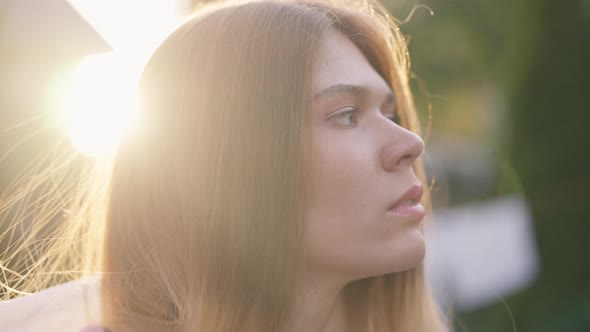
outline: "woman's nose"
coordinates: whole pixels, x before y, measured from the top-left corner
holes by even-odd
[[[380,158],[383,169],[389,172],[396,171],[404,167],[410,167],[417,158],[423,153],[425,146],[424,141],[416,134],[406,129],[402,128],[403,132],[397,135],[382,149]]]

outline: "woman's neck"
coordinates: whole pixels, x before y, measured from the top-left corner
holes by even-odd
[[[316,277],[314,278],[307,278],[308,281],[302,284],[302,288],[298,293],[291,321],[287,326],[286,331],[291,332],[301,331],[312,332],[346,332],[346,304],[342,292],[345,283]]]

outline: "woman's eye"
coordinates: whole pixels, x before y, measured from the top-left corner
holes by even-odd
[[[341,112],[335,115],[330,119],[336,122],[340,125],[347,126],[353,126],[357,124],[357,120],[356,115],[357,109],[355,108],[351,108],[346,111]]]

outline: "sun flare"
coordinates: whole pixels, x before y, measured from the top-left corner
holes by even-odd
[[[82,153],[94,156],[112,152],[124,133],[134,126],[137,121],[137,100],[136,87],[140,69],[114,52],[88,56],[81,61],[74,72],[63,106],[68,133],[73,143]]]
[[[60,107],[68,133],[74,145],[84,154],[94,156],[112,153],[123,135],[137,124],[138,119],[136,87],[143,66],[156,47],[180,22],[177,4],[175,0],[153,0],[149,1],[137,0],[122,1],[114,0],[95,1],[81,0],[67,0],[71,5],[106,42],[113,48],[113,52],[91,55],[81,60],[73,73],[67,89],[61,98]]]

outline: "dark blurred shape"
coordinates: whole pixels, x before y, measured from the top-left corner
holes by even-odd
[[[533,212],[543,271],[538,283],[526,292],[510,299],[521,331],[590,331],[590,261],[587,256],[590,251],[590,194],[590,154],[588,154],[590,113],[588,103],[590,95],[590,9],[587,1],[559,1],[543,0],[534,2],[540,13],[535,46],[530,57],[530,65],[526,76],[517,86],[511,99],[513,127],[510,143],[506,147],[522,180],[525,193]]]

